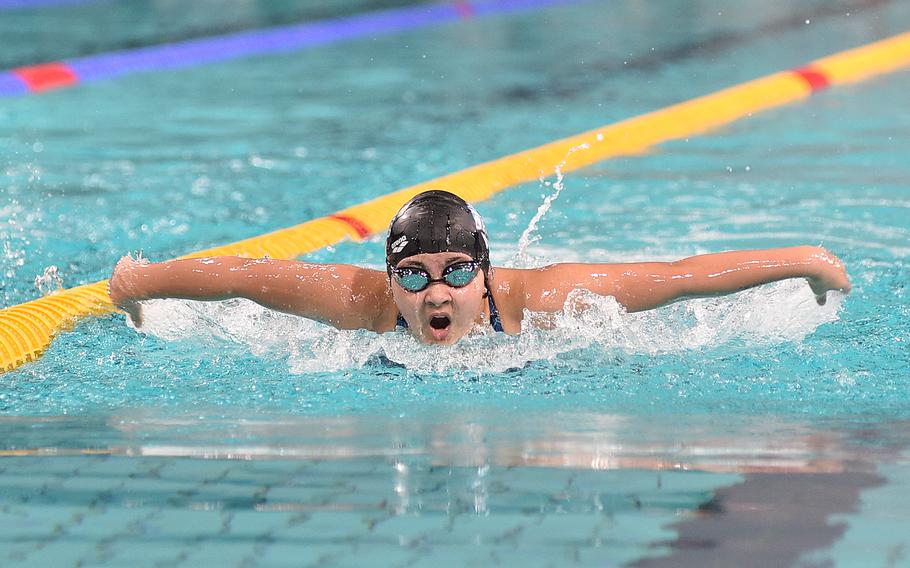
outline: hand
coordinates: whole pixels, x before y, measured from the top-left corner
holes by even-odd
[[[133,259],[129,254],[119,260],[109,281],[109,295],[113,303],[127,314],[136,328],[140,327],[142,323],[141,307],[137,300],[134,288],[136,276],[135,272],[143,263]]]
[[[823,306],[826,302],[827,291],[838,290],[846,294],[850,292],[851,285],[843,263],[840,259],[823,248],[819,247],[817,253],[812,255],[814,275],[808,278],[808,282],[818,304]]]

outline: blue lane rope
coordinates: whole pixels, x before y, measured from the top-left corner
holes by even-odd
[[[73,5],[95,3],[101,1],[110,1],[108,0],[0,0],[0,11],[7,10],[19,10],[48,7],[62,5]]]
[[[0,72],[0,96],[14,96],[118,77],[134,73],[183,68],[245,57],[294,51],[357,38],[377,36],[477,17],[583,2],[588,0],[479,0],[415,6],[373,12],[346,17],[185,41],[41,64]]]

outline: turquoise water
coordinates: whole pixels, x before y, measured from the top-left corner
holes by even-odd
[[[147,306],[148,326],[139,334],[117,316],[90,321],[58,339],[42,359],[5,375],[0,397],[3,450],[0,468],[3,565],[183,565],[365,564],[517,564],[788,565],[814,563],[900,565],[907,562],[908,328],[908,115],[901,110],[910,79],[907,71],[820,93],[809,100],[741,120],[713,133],[665,144],[645,155],[612,160],[566,176],[565,189],[541,224],[532,262],[666,259],[737,248],[821,243],[846,260],[855,291],[819,309],[804,283],[782,283],[725,298],[685,303],[638,315],[625,314],[607,299],[582,318],[565,317],[555,332],[476,338],[447,352],[418,347],[404,337],[341,332],[240,303],[163,302]],[[909,29],[910,12],[898,2],[746,2],[588,3],[346,42],[281,56],[258,57],[180,71],[145,74],[0,102],[0,156],[6,173],[0,186],[1,295],[6,306],[41,295],[32,282],[53,265],[67,287],[106,278],[119,255],[135,249],[156,260],[285,227],[438,175],[654,109]],[[552,185],[532,182],[477,205],[488,222],[496,264],[512,264],[519,237]],[[382,265],[383,248],[380,238],[312,253],[309,260]],[[93,23],[100,3],[17,12],[16,17],[47,21],[74,13]],[[119,29],[100,50],[177,36],[139,27]],[[186,29],[220,30],[234,10],[186,18]],[[34,49],[35,61],[91,52],[61,39],[59,45]],[[116,4],[126,18],[143,19],[134,4]],[[286,19],[316,17],[286,5]],[[277,23],[265,17],[242,25]]]

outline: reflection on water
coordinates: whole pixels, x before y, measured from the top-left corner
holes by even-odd
[[[699,416],[681,415],[645,416],[580,412],[520,413],[496,412],[403,414],[398,417],[362,415],[336,416],[304,416],[278,415],[232,416],[219,413],[163,414],[150,410],[134,410],[106,417],[1,417],[0,422],[4,442],[3,455],[109,455],[251,460],[324,460],[357,459],[413,460],[429,466],[476,467],[534,467],[591,470],[632,469],[698,471],[733,473],[828,473],[873,471],[881,462],[904,463],[896,450],[910,441],[910,435],[901,435],[903,424],[855,418],[803,421],[787,417]]]

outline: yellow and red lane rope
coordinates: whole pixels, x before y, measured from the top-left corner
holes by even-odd
[[[507,188],[552,174],[558,165],[567,172],[613,157],[640,153],[660,143],[704,132],[757,112],[806,98],[814,92],[831,86],[858,81],[910,65],[910,31],[887,39],[819,59],[799,68],[776,73],[661,109],[491,161],[403,189],[299,225],[219,247],[191,253],[185,257],[225,255],[270,256],[277,258],[293,258],[348,238],[358,240],[386,229],[388,222],[401,205],[417,193],[432,188],[447,189],[472,202],[481,201]],[[115,312],[107,294],[107,280],[66,290],[29,302],[0,310],[0,370],[7,371],[39,357],[57,333],[69,329],[84,317]],[[581,144],[588,146],[584,152],[568,152]]]

